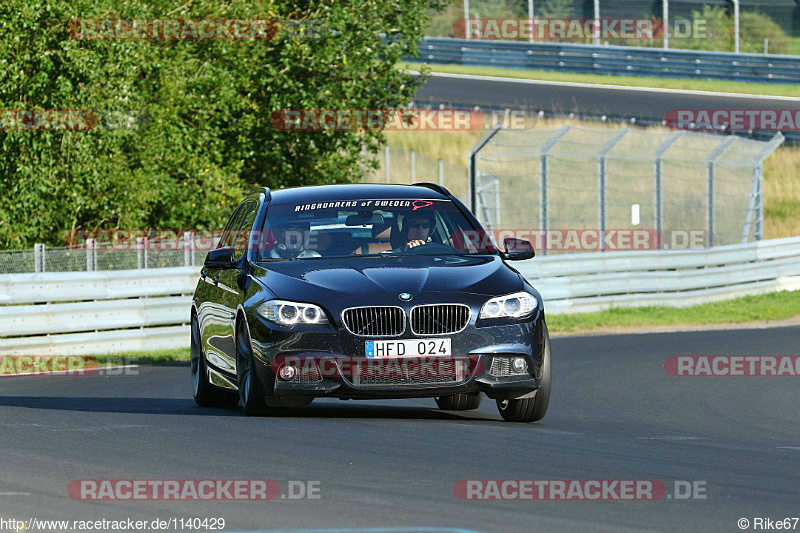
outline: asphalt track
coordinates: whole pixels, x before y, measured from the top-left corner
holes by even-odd
[[[0,518],[102,519],[191,517],[225,517],[227,531],[298,529],[428,527],[491,531],[739,531],[737,519],[758,517],[781,518],[800,516],[800,380],[791,377],[689,378],[669,377],[662,366],[669,355],[795,355],[800,353],[800,326],[768,329],[553,338],[553,395],[549,413],[540,424],[503,423],[491,401],[466,414],[439,411],[432,400],[345,402],[326,400],[273,417],[247,418],[235,410],[197,408],[191,398],[187,365],[139,367],[135,376],[23,377],[0,379]],[[66,495],[71,479],[101,479],[264,478],[277,480],[284,492],[289,480],[321,480],[321,499],[261,502],[76,502]],[[707,499],[646,502],[532,501],[490,502],[461,501],[454,497],[453,486],[458,479],[661,479],[670,491],[674,480],[706,481]]]
[[[415,98],[418,104],[423,103],[500,108],[542,110],[560,113],[583,113],[589,115],[604,115],[662,120],[668,111],[682,109],[800,109],[800,99],[796,98],[752,96],[741,96],[696,92],[666,91],[654,89],[540,82],[532,83],[526,81],[501,78],[489,79],[474,77],[462,78],[455,75],[433,74],[419,89]]]

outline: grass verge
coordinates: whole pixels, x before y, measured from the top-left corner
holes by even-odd
[[[615,329],[626,328],[643,328],[653,326],[674,326],[685,325],[698,326],[714,324],[737,324],[753,322],[784,320],[800,316],[800,291],[784,291],[755,296],[751,296],[681,308],[663,307],[616,308],[594,313],[578,313],[547,316],[548,327],[553,334],[565,333],[604,332],[613,333]]]
[[[800,97],[800,86],[738,82],[719,80],[653,78],[630,76],[616,76],[516,69],[491,67],[427,64],[432,72],[504,77],[508,78],[593,84],[616,85],[620,86],[660,88],[680,90],[690,90],[761,95]],[[409,70],[419,70],[422,63],[402,62],[398,67]]]
[[[130,352],[116,354],[98,355],[92,355],[97,361],[99,366],[131,365],[138,364],[148,364],[190,361],[190,355],[189,346],[188,347],[165,350]]]

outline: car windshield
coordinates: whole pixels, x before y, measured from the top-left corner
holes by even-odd
[[[452,201],[439,199],[358,199],[354,200],[336,200],[314,203],[270,205],[258,247],[258,261],[367,256],[431,255],[476,254],[497,253],[497,249],[484,231],[473,226]]]

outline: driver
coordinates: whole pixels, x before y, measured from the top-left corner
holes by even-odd
[[[405,243],[398,250],[405,251],[415,247],[427,244],[435,222],[433,217],[427,214],[421,213],[410,213],[403,219],[402,235]]]

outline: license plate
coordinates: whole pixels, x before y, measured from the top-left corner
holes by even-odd
[[[365,352],[367,358],[421,357],[444,356],[451,356],[451,339],[422,339],[400,340],[384,340],[366,341]]]

